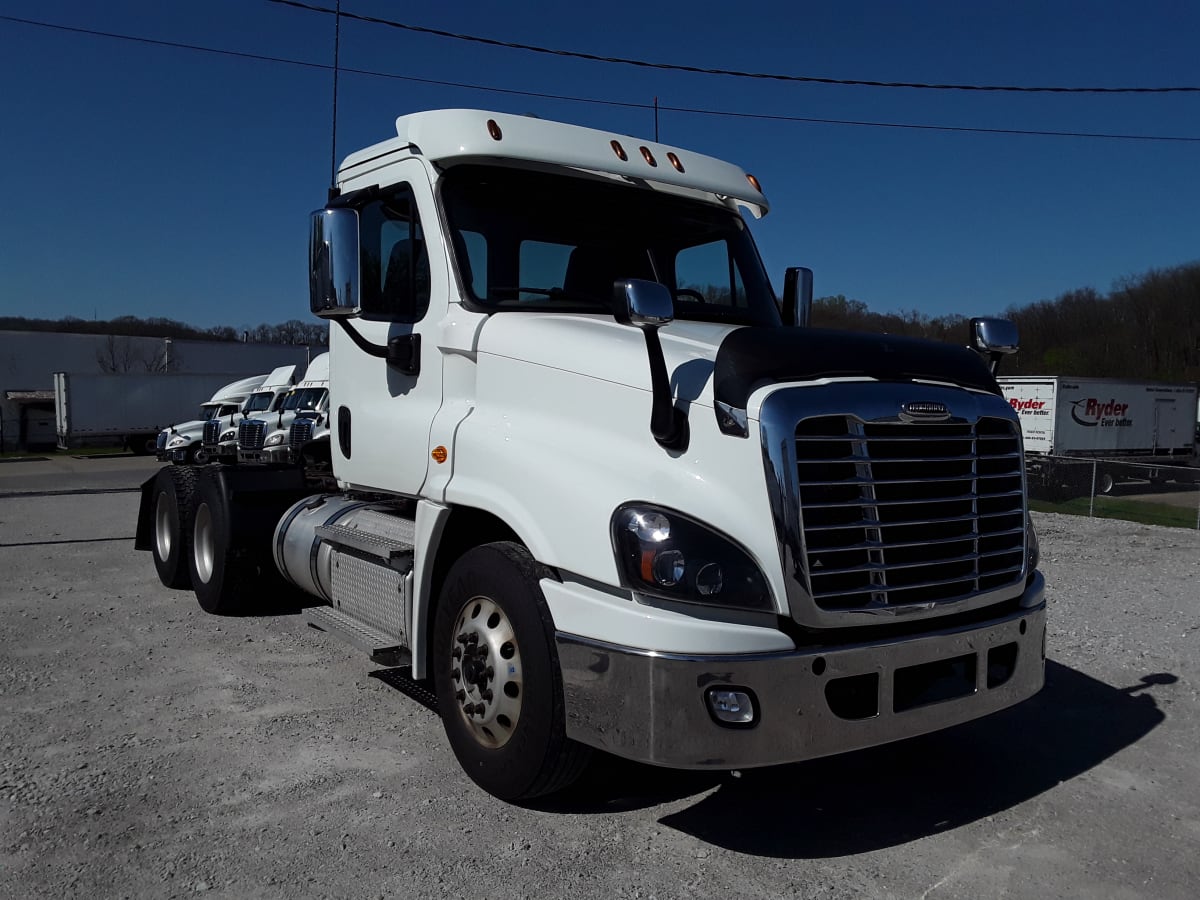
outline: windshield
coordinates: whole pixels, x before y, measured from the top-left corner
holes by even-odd
[[[242,411],[246,414],[261,411],[265,411],[269,409],[275,396],[274,392],[261,392],[250,395]]]
[[[207,421],[217,417],[220,410],[219,404],[205,404],[201,406],[199,418],[204,421]]]
[[[282,406],[283,410],[320,410],[328,392],[326,388],[313,387],[292,391],[287,395]]]
[[[497,167],[455,166],[447,175],[441,194],[464,282],[472,299],[490,311],[529,310],[612,314],[613,281],[628,278],[652,279],[668,286],[674,297],[676,318],[744,324],[778,325],[780,321],[774,295],[744,220],[730,210],[707,203],[608,180],[566,176]]]

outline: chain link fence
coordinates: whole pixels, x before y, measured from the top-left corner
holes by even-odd
[[[1200,529],[1200,467],[1181,465],[1174,461],[1168,464],[1073,457],[1028,455],[1026,459],[1027,485],[1032,508],[1036,510],[1121,519],[1153,524]]]

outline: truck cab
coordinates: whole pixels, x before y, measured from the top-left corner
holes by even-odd
[[[209,401],[201,404],[198,418],[171,426],[161,431],[156,439],[156,454],[160,461],[182,464],[203,464],[211,461],[203,445],[206,427],[220,428],[223,421],[232,422],[246,400],[266,379],[267,375],[258,375],[232,382],[217,390]]]
[[[241,424],[237,438],[239,460],[243,462],[262,462],[289,466],[299,458],[293,451],[291,438],[294,423],[299,420],[307,421],[310,432],[314,423],[324,423],[328,407],[329,357],[326,352],[312,358],[300,383],[280,398],[276,407],[271,414],[248,418]]]
[[[279,411],[285,398],[294,384],[296,366],[280,366],[268,374],[259,387],[247,397],[238,411],[243,423],[253,416],[267,416]],[[238,459],[238,447],[239,425],[235,414],[231,414],[227,423],[217,416],[205,423],[202,433],[202,447],[209,461],[232,462]]]
[[[734,769],[796,761],[927,733],[1011,706],[1040,690],[1044,676],[1045,598],[1035,535],[1027,513],[1019,421],[993,377],[1000,356],[1016,349],[1015,331],[994,320],[972,321],[968,347],[810,328],[811,272],[789,268],[777,299],[742,214],[760,218],[770,207],[758,181],[735,165],[677,147],[563,123],[477,110],[440,110],[399,117],[394,136],[346,158],[327,206],[313,214],[309,245],[311,310],[332,323],[328,364],[331,484],[315,491],[297,471],[206,470],[181,506],[191,511],[190,581],[205,610],[235,613],[253,592],[246,583],[271,562],[282,578],[316,598],[308,620],[432,682],[451,748],[470,777],[495,796],[517,800],[559,789],[579,774],[590,748],[670,767]],[[170,549],[171,484],[144,485],[139,547]]]

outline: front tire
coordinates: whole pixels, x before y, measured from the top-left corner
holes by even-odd
[[[174,590],[191,588],[189,561],[192,551],[192,509],[196,487],[196,473],[191,467],[165,466],[157,474],[154,486],[154,537],[152,549],[156,571],[163,585]]]
[[[590,755],[590,749],[566,737],[562,682],[550,613],[539,585],[540,568],[523,546],[510,542],[497,542],[470,549],[451,568],[441,593],[434,624],[434,672],[437,697],[447,737],[462,768],[485,791],[505,801],[524,800],[563,789],[580,775]]]

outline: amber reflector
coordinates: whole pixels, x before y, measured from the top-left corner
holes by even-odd
[[[645,146],[641,146],[639,149],[643,157],[648,164],[653,167],[657,167],[657,163],[649,148]]]
[[[682,163],[678,157],[674,152],[668,152],[667,157],[672,166],[680,173],[684,173],[685,169]]]
[[[431,455],[434,460],[439,464],[444,463],[448,457],[447,449],[443,446],[438,446],[432,450]]]
[[[628,158],[626,152],[617,140],[612,140],[610,143],[615,155],[622,161],[627,161]]]
[[[749,182],[754,189],[760,193],[762,193],[762,189],[758,180],[755,176],[751,174],[747,174],[746,176]]]
[[[494,140],[499,141],[502,139],[502,132],[498,124],[495,120],[489,119],[487,123],[488,132]]]

